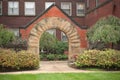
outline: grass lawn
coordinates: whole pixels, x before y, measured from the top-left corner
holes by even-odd
[[[0,80],[120,80],[120,72],[96,72],[92,73],[48,73],[34,74],[21,74],[17,75],[11,74],[0,74]]]

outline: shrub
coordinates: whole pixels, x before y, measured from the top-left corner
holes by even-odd
[[[40,44],[40,52],[43,48],[44,51],[46,51],[46,53],[53,53],[54,50],[56,46],[57,41],[56,37],[52,35],[47,32],[43,33],[43,35],[41,37],[40,42],[39,46]]]
[[[47,54],[46,57],[48,60],[55,60],[56,56],[55,58],[55,54]]]
[[[68,59],[68,56],[64,54],[56,54],[57,61],[58,60],[64,60]]]
[[[114,16],[111,16],[110,14],[110,16],[102,18],[97,21],[95,25],[89,29],[88,28],[87,35],[88,39],[90,43],[96,44],[97,42],[97,45],[94,45],[93,49],[94,47],[94,49],[98,48],[98,50],[100,46],[100,49],[104,49],[105,45],[110,43],[117,44],[120,40],[120,35],[119,37],[120,31],[120,18],[118,18]],[[91,44],[90,47],[92,46]],[[111,47],[112,49],[112,46]]]
[[[88,35],[87,33],[88,37],[88,41],[89,40],[93,42],[99,41],[100,40],[105,43],[118,43],[116,42],[120,41],[120,35],[119,37],[120,31],[120,22],[119,24],[120,20],[120,19],[114,16],[109,16],[105,18],[102,18],[99,20],[98,21],[92,28],[88,30]]]
[[[47,32],[43,33],[43,35],[41,37],[40,42],[39,46],[40,44],[40,51],[45,53],[55,53],[53,54],[60,53],[64,53],[65,50],[68,50],[68,43],[67,42],[59,41],[58,41],[56,37],[52,35]],[[42,51],[42,50],[43,50],[44,51]]]
[[[5,26],[0,24],[0,47],[3,47],[7,44],[13,41],[15,37],[14,33],[13,33],[7,29],[3,27]]]
[[[27,50],[28,44],[27,45],[27,40],[22,40],[24,39],[18,38],[16,36],[15,40],[10,43],[9,43],[4,47],[7,48],[11,48],[15,50],[17,52],[23,50]]]
[[[40,60],[47,60],[46,56],[48,55],[44,53],[40,53],[39,56],[40,54]]]
[[[8,51],[6,50],[2,52],[0,52],[0,64],[1,70],[6,70],[4,71],[9,70],[22,70],[37,69],[39,66],[39,57],[36,55],[32,53],[29,53],[25,51],[21,51],[17,53],[13,52],[15,51],[10,51],[10,49],[7,53],[6,51]]]
[[[66,42],[61,41],[57,41],[56,47],[55,48],[55,52],[56,54],[60,54],[61,52],[61,54],[65,52],[64,51],[68,50],[68,43]]]
[[[87,67],[97,67],[107,69],[111,70],[109,69],[120,69],[120,51],[112,50],[113,49],[108,49],[104,51],[96,50],[92,50],[84,51],[84,53],[79,55],[76,60],[75,62],[75,66],[80,67],[78,68]]]
[[[54,54],[48,53],[50,54],[41,53],[40,55],[40,59],[43,60],[49,60],[47,61],[52,60],[64,60],[68,59],[68,56],[65,54]]]

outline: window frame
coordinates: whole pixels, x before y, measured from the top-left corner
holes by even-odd
[[[27,16],[35,16],[36,14],[36,6],[35,2],[27,1],[25,1],[24,4],[24,15]],[[34,10],[33,14],[28,14],[28,11],[26,14],[26,4],[28,3],[34,3],[34,8],[33,12]],[[31,9],[30,7],[29,9]],[[27,9],[28,9],[28,8],[27,7]]]
[[[67,14],[67,15],[72,16],[72,2],[61,2],[61,9]],[[70,14],[66,13],[62,7],[62,3],[63,5],[65,3],[69,3],[70,7],[70,8],[69,11],[70,9]]]
[[[0,5],[1,10],[0,13],[1,11],[0,15],[2,15],[2,1],[0,1],[1,5],[1,7]]]
[[[52,28],[50,29],[49,29],[45,32],[47,32],[52,35],[56,37],[56,29]],[[51,33],[52,32],[54,33]]]
[[[15,14],[15,16],[19,15],[19,1],[12,1],[8,1],[8,15],[14,16]],[[16,4],[14,3],[17,2],[18,3],[17,7],[18,5],[17,10],[18,8],[17,14],[14,13],[14,9],[15,9],[13,6],[12,10],[13,8],[12,13],[9,12],[11,8],[9,6],[10,2],[12,2],[12,4]]]
[[[84,3],[78,2],[80,3],[76,3],[76,16],[81,16],[79,17],[85,16],[85,3]],[[83,6],[83,13],[79,14],[78,9],[78,5],[79,5],[82,4]]]
[[[65,42],[69,42],[68,41],[67,35],[63,32],[61,32],[61,41]],[[66,40],[63,39],[63,36],[67,37],[66,38]]]
[[[99,0],[95,0],[95,6],[97,7],[99,4]]]
[[[51,5],[52,5],[56,3],[53,1],[51,2],[45,2],[45,10],[49,8]],[[48,7],[46,7],[46,3],[53,3]]]
[[[20,37],[20,29],[18,28],[10,28],[9,30],[13,32],[16,37]]]
[[[87,8],[89,8],[90,4],[90,0],[87,0]]]

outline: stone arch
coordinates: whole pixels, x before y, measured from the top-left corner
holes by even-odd
[[[45,18],[40,21],[41,22],[36,23],[34,27],[32,29],[29,36],[28,41],[28,51],[39,54],[39,41],[41,37],[42,34],[47,30],[53,28],[58,29],[64,32],[68,38],[69,46],[69,56],[68,54],[69,60],[70,60],[72,56],[77,54],[80,53],[81,49],[80,48],[80,37],[74,24],[72,24],[66,20],[62,18],[56,17],[47,17],[49,18]]]

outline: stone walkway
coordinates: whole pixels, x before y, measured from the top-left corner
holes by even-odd
[[[92,71],[87,71],[83,70],[75,69],[68,66],[67,61],[41,61],[40,64],[40,68],[37,70],[25,71],[11,72],[5,72],[1,73],[0,71],[0,74],[25,74],[23,73],[27,74],[25,73],[31,74],[44,73],[68,73],[75,72],[73,73],[84,72],[90,72]]]

